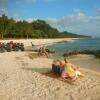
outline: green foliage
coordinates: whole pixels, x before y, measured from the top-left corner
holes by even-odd
[[[4,35],[8,33],[9,26],[9,22],[8,17],[3,14],[1,18],[0,19],[0,33],[2,39]]]
[[[3,14],[0,18],[0,38],[3,38],[1,39],[6,38],[62,38],[73,37],[77,38],[75,37],[86,37],[84,36],[75,34],[68,32],[64,31],[66,32],[60,32],[56,29],[52,27],[48,24],[47,25],[46,21],[42,20],[37,20],[30,23],[26,21],[16,21],[12,18],[9,19],[6,15]]]

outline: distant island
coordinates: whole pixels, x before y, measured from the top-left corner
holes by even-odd
[[[17,21],[12,18],[8,18],[8,15],[7,17],[4,13],[0,18],[0,39],[15,38],[15,39],[18,38],[82,38],[87,37],[85,38],[90,38],[90,36],[79,35],[77,34],[65,31],[64,32],[60,32],[55,28],[52,27],[43,20],[38,20],[40,19],[30,22],[30,23],[24,20],[22,21]]]

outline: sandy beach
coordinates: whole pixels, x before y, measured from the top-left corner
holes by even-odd
[[[51,66],[53,59],[51,59],[43,57],[38,57],[36,53],[31,51],[27,51],[21,52],[22,51],[17,52],[12,52],[14,51],[10,52],[0,53],[0,100],[100,100],[100,73],[98,72],[92,71],[88,69],[85,69],[81,68],[81,72],[86,75],[85,76],[85,77],[70,84],[67,82],[62,81],[57,78],[50,77],[45,74],[46,73],[51,71]],[[33,42],[35,45],[53,43],[64,41],[67,39],[39,39],[41,40],[36,39],[32,40],[13,40],[16,42],[23,42],[25,46],[26,47],[31,46],[31,43],[29,42]],[[9,40],[1,40],[4,42],[11,41]],[[87,58],[91,56],[86,55],[83,57]],[[73,39],[69,39],[66,41],[74,41]],[[84,56],[77,56],[81,58]],[[75,61],[75,58],[74,60],[71,61]]]
[[[50,44],[54,43],[52,44],[65,41],[68,42],[66,41],[71,42],[72,42],[80,38],[66,38],[68,39],[64,38],[58,38],[60,39],[56,38],[58,39],[24,39],[10,40],[0,40],[2,42],[6,42],[4,43],[11,41],[15,42],[19,42],[22,43],[20,42],[24,43],[25,47],[30,46],[31,46],[31,42],[35,44],[36,45],[45,45],[43,44],[47,45]]]

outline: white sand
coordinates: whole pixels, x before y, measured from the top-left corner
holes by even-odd
[[[30,54],[34,52],[22,52],[18,51],[20,52],[12,52],[0,53],[0,100],[100,100],[100,74],[87,70],[82,70],[85,75],[86,73],[86,76],[82,79],[75,82],[71,85],[65,82],[49,77],[42,74],[43,73],[44,73],[51,70],[52,59],[42,58],[43,57],[39,58],[30,59],[28,56]]]
[[[64,41],[72,42],[80,38],[61,38],[59,39],[26,39],[12,40],[0,40],[2,42],[6,42],[4,43],[11,41],[17,42],[21,42],[24,43],[25,46],[31,46],[31,42],[35,44],[35,45],[46,44],[50,44],[59,42]]]

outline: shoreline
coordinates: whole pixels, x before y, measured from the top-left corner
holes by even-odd
[[[16,42],[20,42],[24,43],[25,46],[31,46],[31,43],[29,42],[33,42],[35,45],[39,45],[50,44],[48,43],[52,44],[61,42],[65,41],[68,42],[72,42],[80,38],[57,38],[55,39],[25,39],[13,40],[14,39],[8,40],[0,40],[0,42],[7,42],[11,41]]]
[[[86,55],[84,54],[88,55],[92,55],[96,58],[100,59],[100,49],[96,49],[98,50],[85,50],[77,51],[67,52],[62,55],[65,57],[77,55]]]

